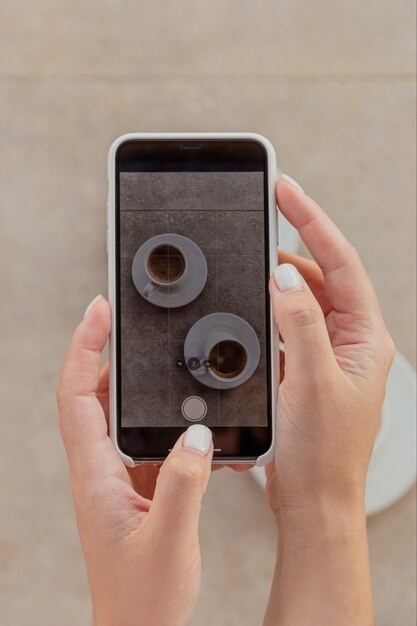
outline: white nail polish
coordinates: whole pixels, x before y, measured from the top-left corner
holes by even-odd
[[[84,314],[84,318],[86,317],[93,308],[98,301],[104,297],[101,295],[97,295],[88,306]]]
[[[293,178],[286,174],[282,174],[281,177],[283,180],[290,184],[301,193],[305,193],[303,189]]]
[[[198,451],[205,455],[207,454],[210,448],[212,441],[212,433],[210,429],[205,426],[201,424],[194,424],[189,427],[186,432],[184,437],[183,442],[184,447]]]
[[[301,289],[303,285],[303,281],[301,276],[295,266],[291,264],[285,263],[276,267],[274,271],[274,277],[278,288],[281,292],[285,292],[294,290]]]

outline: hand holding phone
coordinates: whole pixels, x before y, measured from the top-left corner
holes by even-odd
[[[149,465],[128,470],[117,454],[107,434],[108,366],[100,373],[100,354],[108,339],[111,321],[109,304],[101,296],[94,301],[72,337],[57,393],[61,431],[68,458],[72,490],[77,516],[77,523],[86,563],[93,604],[93,623],[98,626],[102,624],[122,624],[126,626],[166,624],[172,626],[184,626],[190,623],[197,599],[200,582],[200,557],[198,537],[198,524],[202,497],[210,476],[213,448],[211,431],[203,425],[192,425],[178,440],[161,468]],[[158,483],[153,494],[158,473]]]
[[[277,183],[277,203],[284,216],[296,227],[316,262],[279,250],[279,263],[269,284],[274,314],[285,346],[281,371],[283,375],[279,389],[275,461],[267,466],[267,491],[279,530],[277,561],[265,626],[300,623],[300,596],[304,615],[311,624],[366,625],[374,623],[366,530],[366,519],[364,499],[366,474],[379,425],[387,377],[394,354],[393,342],[386,329],[375,291],[356,251],[321,208],[303,192],[283,180]]]

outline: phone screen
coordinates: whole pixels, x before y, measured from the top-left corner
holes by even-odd
[[[164,457],[180,432],[193,423],[204,423],[215,433],[215,449],[218,456],[253,456],[265,451],[269,444],[270,410],[269,390],[270,360],[268,337],[270,330],[268,290],[268,243],[267,160],[263,146],[255,141],[131,141],[121,145],[117,153],[116,209],[117,377],[119,431],[122,449],[137,457]]]

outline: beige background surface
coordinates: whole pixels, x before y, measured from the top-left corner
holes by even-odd
[[[389,328],[400,350],[415,364],[415,217],[415,9],[414,0],[354,0],[347,2],[288,0],[172,1],[97,0],[68,2],[5,0],[0,4],[0,187],[2,191],[0,234],[2,396],[0,564],[1,622],[9,626],[89,624],[89,598],[68,488],[65,459],[57,431],[54,390],[68,338],[91,298],[106,291],[105,238],[106,153],[111,140],[124,131],[251,130],[263,133],[275,144],[280,165],[320,202],[357,246],[377,288]],[[201,530],[204,572],[201,598],[194,622],[195,626],[258,625],[263,615],[274,559],[274,528],[262,494],[249,475],[235,475],[227,471],[213,477],[204,503]],[[378,625],[411,626],[415,624],[415,490],[390,509],[368,521]]]

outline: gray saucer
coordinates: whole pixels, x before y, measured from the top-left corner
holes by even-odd
[[[219,389],[228,389],[236,387],[247,381],[254,373],[258,365],[260,357],[260,344],[257,336],[250,324],[240,317],[230,313],[218,312],[206,316],[198,320],[190,329],[187,334],[184,344],[184,358],[188,370],[196,380],[208,387]],[[236,380],[220,380],[212,376],[209,371],[198,374],[188,367],[189,360],[195,358],[200,359],[208,356],[204,354],[204,344],[208,336],[217,332],[221,333],[228,332],[245,345],[250,355],[250,361],[247,369],[243,376]]]
[[[136,252],[132,265],[132,277],[134,285],[141,296],[150,303],[163,308],[176,308],[190,303],[200,294],[207,280],[207,262],[200,248],[190,239],[181,235],[173,233],[167,233],[152,237],[142,244]],[[173,244],[180,248],[186,258],[187,266],[186,271],[180,283],[176,285],[163,287],[157,286],[150,297],[144,296],[144,289],[150,280],[145,269],[145,261],[150,250],[158,244],[163,242]]]

